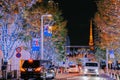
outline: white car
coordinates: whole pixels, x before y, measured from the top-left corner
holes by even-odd
[[[46,79],[50,79],[50,80],[54,79],[56,75],[54,70],[53,69],[49,69],[44,72],[43,73],[42,75],[41,73],[41,78],[44,79],[45,78]]]
[[[78,65],[70,65],[67,71],[67,72],[71,73],[75,73],[79,72],[79,68]]]
[[[53,79],[55,78],[55,74],[56,75],[54,70],[50,69],[49,69],[46,74],[46,78]]]
[[[99,76],[99,71],[100,67],[99,69],[99,64],[100,63],[96,62],[88,61],[90,62],[85,62],[83,66],[83,74],[86,75],[88,74],[95,75]]]

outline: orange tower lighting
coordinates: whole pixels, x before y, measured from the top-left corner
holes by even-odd
[[[93,41],[93,37],[92,24],[92,18],[90,21],[90,32],[89,41],[89,45],[91,50],[94,50],[94,46],[92,45],[94,45]]]

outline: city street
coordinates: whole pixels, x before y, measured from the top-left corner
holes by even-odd
[[[57,74],[55,80],[115,80],[111,78],[109,77],[111,76],[107,76],[106,74],[100,74],[100,76],[83,76],[79,73],[65,73],[63,74]]]
[[[55,79],[52,80],[118,80],[120,79],[115,79],[111,78],[110,74],[108,77],[105,73],[100,73],[100,75],[98,76],[86,75],[88,76],[83,76],[82,73],[57,73]],[[30,79],[28,80],[37,80],[32,78]],[[13,78],[12,79],[13,80],[18,80],[14,78]],[[24,79],[17,79],[19,80],[23,80]],[[11,79],[7,79],[7,80],[11,80]],[[4,80],[2,79],[0,79],[0,80]],[[50,78],[49,80],[51,80]]]

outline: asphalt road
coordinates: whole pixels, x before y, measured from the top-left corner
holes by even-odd
[[[55,80],[115,80],[109,77],[111,76],[107,76],[106,74],[100,74],[100,76],[93,76],[89,75],[87,76],[83,76],[79,73],[66,73],[62,74],[57,74]]]
[[[92,75],[83,76],[82,73],[57,73],[55,79],[52,80],[115,80],[111,78],[110,77],[112,76],[108,76],[103,72],[101,70],[101,72],[100,76],[90,76]],[[28,79],[31,80],[36,80],[34,79]],[[16,80],[18,79],[12,79],[12,80]],[[23,80],[24,79],[20,79],[18,80]],[[11,79],[7,79],[7,80],[11,80]],[[2,79],[0,79],[0,80],[4,80]]]
[[[107,78],[103,77],[91,76],[75,76],[77,77],[67,78],[67,80],[115,80],[110,78],[105,77]]]

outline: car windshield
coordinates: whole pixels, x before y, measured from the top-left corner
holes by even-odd
[[[96,63],[86,63],[86,67],[87,66],[97,67],[99,65]]]
[[[24,68],[36,68],[40,66],[40,61],[38,60],[33,60],[33,62],[29,62],[28,60],[25,60],[22,66]]]
[[[77,67],[75,66],[77,65],[71,65],[68,67],[73,68]]]

